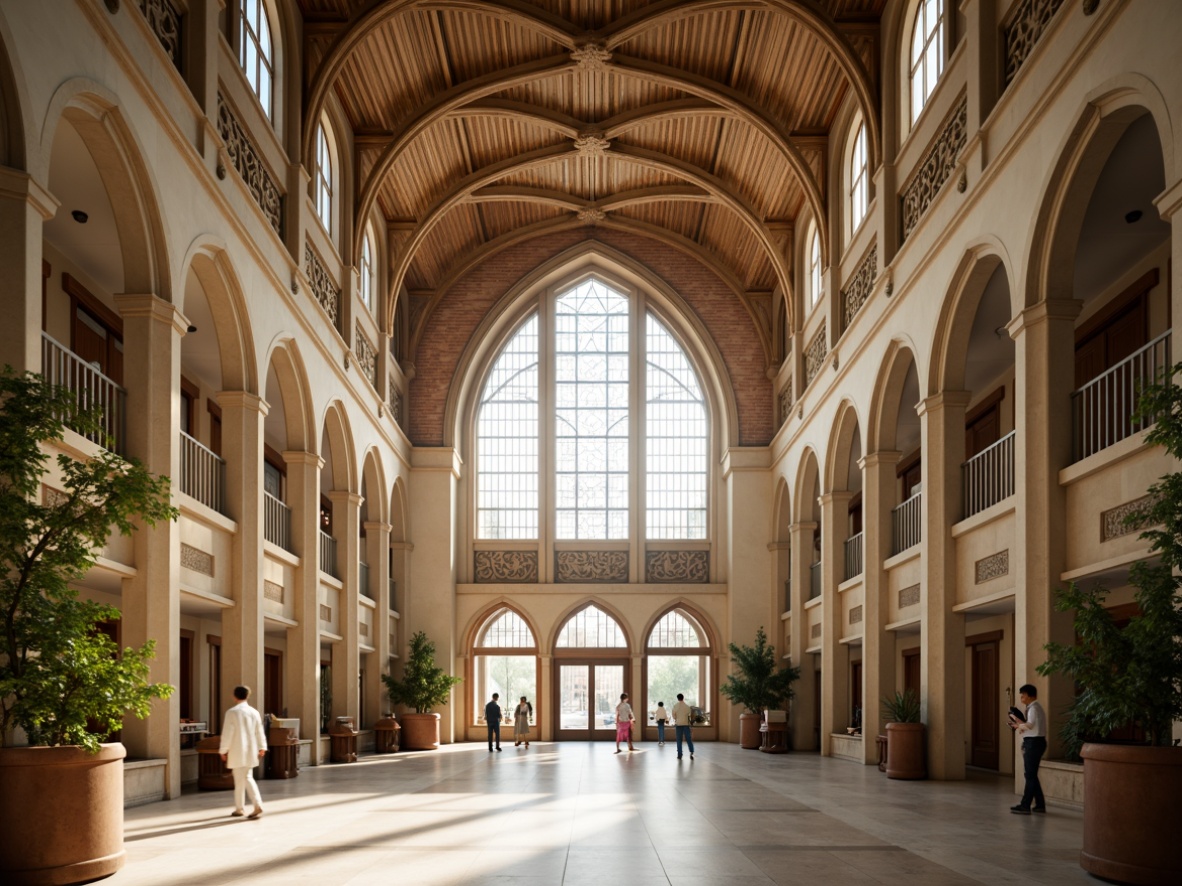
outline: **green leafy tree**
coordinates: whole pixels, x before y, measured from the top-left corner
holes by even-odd
[[[1153,558],[1135,563],[1129,572],[1139,613],[1121,630],[1104,606],[1107,590],[1097,587],[1084,590],[1073,583],[1059,593],[1055,606],[1061,611],[1073,611],[1077,645],[1047,644],[1048,660],[1036,669],[1044,676],[1063,672],[1071,676],[1082,689],[1070,706],[1062,734],[1068,754],[1075,757],[1084,740],[1100,738],[1131,722],[1143,728],[1151,745],[1164,746],[1172,743],[1172,724],[1182,716],[1182,560],[1182,470],[1163,475],[1149,490],[1149,505],[1144,511],[1130,516],[1127,522],[1136,528],[1151,526],[1140,537],[1149,542]],[[1147,387],[1140,396],[1135,418],[1142,427],[1157,422],[1145,437],[1149,443],[1161,445],[1176,463],[1182,459],[1182,387],[1170,381],[1182,371],[1179,363],[1160,382]]]
[[[764,709],[780,709],[795,695],[791,684],[801,677],[799,667],[777,667],[774,646],[768,644],[765,632],[762,626],[757,631],[756,644],[752,646],[729,644],[729,650],[739,673],[728,675],[726,681],[720,688],[720,692],[733,703],[743,706],[749,712],[758,714]]]
[[[701,701],[699,690],[699,656],[681,656],[651,655],[648,659],[648,695],[646,700],[650,711],[655,708],[658,701],[665,701],[667,706],[671,707],[679,691],[685,695],[687,704],[696,705]]]
[[[382,675],[390,701],[395,704],[402,704],[414,708],[416,713],[429,713],[433,707],[447,702],[452,688],[461,682],[461,678],[449,674],[434,663],[435,645],[429,640],[424,632],[419,631],[412,637],[409,655],[404,670],[403,678],[399,681],[388,675]]]
[[[0,376],[0,585],[0,748],[10,741],[15,727],[24,731],[30,743],[38,745],[80,745],[94,752],[109,733],[121,728],[124,713],[147,717],[152,699],[169,697],[174,687],[147,681],[155,642],[121,650],[98,627],[121,616],[115,607],[80,598],[70,584],[84,577],[113,530],[129,535],[138,523],[149,526],[178,516],[169,503],[169,479],[152,475],[140,464],[107,450],[85,460],[59,453],[55,483],[62,491],[41,493],[50,458],[42,444],[61,439],[66,426],[91,436],[102,433],[100,410],[80,408],[75,395],[30,373],[21,374],[6,366]]]

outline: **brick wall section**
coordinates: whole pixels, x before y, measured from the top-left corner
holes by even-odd
[[[594,238],[644,264],[681,296],[709,331],[725,363],[733,388],[739,416],[739,445],[766,446],[775,432],[771,384],[764,372],[764,354],[751,318],[744,307],[711,269],[683,253],[657,241],[600,228],[588,228],[543,237],[502,252],[457,282],[431,315],[414,359],[416,374],[410,385],[409,437],[417,446],[443,446],[446,400],[460,356],[481,319],[513,284],[551,257],[574,244]]]

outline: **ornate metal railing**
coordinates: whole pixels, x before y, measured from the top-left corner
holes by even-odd
[[[354,348],[359,367],[362,373],[374,388],[377,389],[376,364],[376,354],[373,346],[363,331],[360,323],[356,324]]]
[[[119,454],[125,453],[126,390],[96,368],[43,332],[42,337],[42,374],[49,384],[65,388],[73,392],[82,408],[98,407],[101,411],[101,431],[86,433],[86,438]]]
[[[1022,65],[1046,30],[1058,9],[1063,5],[1064,0],[1019,0],[1004,27],[1005,86],[1009,85]]]
[[[182,49],[183,45],[182,32],[184,15],[168,0],[137,0],[137,5],[151,29],[178,71],[182,71]]]
[[[967,142],[967,100],[962,98],[919,166],[914,176],[904,189],[901,198],[902,224],[902,235],[904,239],[913,231],[955,169],[957,159]]]
[[[869,297],[877,274],[877,245],[875,244],[859,265],[849,283],[848,287],[842,291],[842,331],[848,328],[852,321]]]
[[[819,561],[810,565],[810,591],[809,600],[814,599],[821,596],[822,586],[821,576],[822,568],[822,563]]]
[[[1139,422],[1132,417],[1141,391],[1145,386],[1163,379],[1171,364],[1171,334],[1168,330],[1072,394],[1073,446],[1074,461],[1079,461],[1140,431],[1151,422]]]
[[[314,296],[330,320],[334,328],[340,331],[340,315],[341,289],[335,285],[324,266],[319,256],[310,244],[306,244],[305,258],[307,273]]]
[[[277,498],[264,490],[263,496],[264,516],[264,539],[288,551],[291,551],[291,509]]]
[[[965,519],[1013,495],[1015,486],[1014,463],[1015,432],[1011,432],[962,464],[962,476]]]
[[[180,489],[184,493],[221,514],[225,514],[225,461],[215,453],[185,432],[180,430]]]
[[[823,365],[825,356],[828,352],[827,347],[826,328],[823,322],[819,329],[810,342],[805,352],[805,365],[806,387],[816,377]]]
[[[259,154],[223,96],[218,94],[218,132],[225,146],[226,153],[230,163],[238,173],[275,232],[282,237],[283,197]],[[219,177],[225,173],[219,168]]]
[[[337,548],[336,539],[322,530],[320,530],[319,544],[320,548],[320,571],[335,578],[339,578],[337,567]]]
[[[919,544],[922,538],[921,527],[921,509],[922,493],[916,492],[911,497],[892,510],[892,554],[897,554]]]
[[[864,532],[859,532],[846,540],[844,545],[845,579],[849,580],[863,573],[863,547]]]

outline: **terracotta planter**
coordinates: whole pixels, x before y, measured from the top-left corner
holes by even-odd
[[[440,725],[441,715],[434,713],[419,714],[415,713],[401,714],[401,745],[403,750],[427,750],[438,749],[440,742]]]
[[[1182,807],[1178,799],[1182,794],[1182,748],[1092,744],[1084,744],[1081,755],[1084,760],[1084,833],[1080,865],[1095,876],[1123,883],[1151,885],[1182,883],[1182,851],[1177,838],[1182,832]]]
[[[111,875],[124,865],[126,854],[123,841],[123,760],[127,753],[121,743],[103,745],[96,755],[77,747],[0,749],[0,852],[0,881],[9,886],[28,884],[59,886],[89,881]]]
[[[740,714],[739,744],[742,749],[759,749],[761,742],[760,730],[761,718],[758,714],[744,712]]]
[[[925,726],[921,723],[899,723],[891,722],[886,724],[887,749],[886,773],[888,778],[903,779],[921,779],[926,777],[925,737]]]

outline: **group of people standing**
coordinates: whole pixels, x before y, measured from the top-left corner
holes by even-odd
[[[677,700],[672,709],[672,719],[675,727],[677,747],[677,760],[683,759],[683,742],[688,744],[690,759],[694,759],[694,746],[692,738],[692,708],[685,702],[683,693],[678,693]],[[632,730],[636,719],[628,700],[628,693],[622,693],[616,711],[617,734],[616,739],[616,754],[621,753],[620,742],[626,740],[629,752],[635,750],[632,741]],[[670,716],[663,701],[659,701],[654,716],[658,731],[658,745],[662,747],[665,743],[665,728]]]
[[[532,704],[528,701],[527,696],[521,696],[513,715],[514,721],[514,747],[524,744],[525,748],[529,748],[530,723],[533,713]],[[488,744],[489,752],[493,752],[495,743],[495,751],[501,751],[500,738],[500,727],[503,716],[502,710],[499,704],[499,693],[493,693],[492,698],[485,708],[485,719],[488,729]]]

